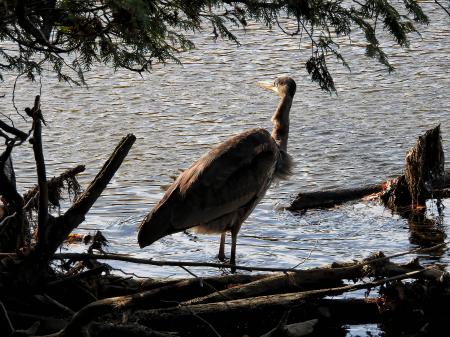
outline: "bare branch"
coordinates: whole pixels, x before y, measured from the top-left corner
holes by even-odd
[[[437,5],[440,6],[450,17],[450,11],[442,5],[439,1],[435,0],[434,0]]]
[[[48,180],[48,189],[49,191],[57,189],[63,185],[63,182],[69,180],[74,177],[78,174],[85,171],[85,165],[79,165],[73,168],[68,169],[61,173],[58,177],[54,177]],[[38,195],[39,191],[39,186],[37,185],[25,193],[23,195],[24,202],[25,206],[24,205],[24,210],[28,210],[35,205],[35,200]]]
[[[26,140],[28,138],[28,134],[12,126],[11,126],[0,120],[0,128],[6,132],[14,135],[22,140]]]
[[[113,254],[91,254],[69,253],[57,253],[59,254],[54,254],[53,259],[59,259],[88,260],[92,259],[105,260],[113,260],[134,263],[153,265],[157,266],[198,267],[229,268],[233,267],[234,265],[218,263],[184,261],[177,261],[159,260],[136,258],[129,256]],[[444,247],[450,243],[450,240],[431,247],[415,249],[403,252],[366,261],[343,268],[356,268],[376,262],[384,261],[393,258],[411,254],[429,252]],[[297,270],[290,268],[282,268],[246,266],[235,265],[236,270],[257,271],[282,272],[301,272],[301,270]]]
[[[33,118],[33,137],[32,142],[36,165],[37,174],[39,190],[39,200],[38,223],[38,235],[37,250],[42,249],[42,252],[46,244],[46,240],[45,231],[49,215],[48,212],[48,186],[47,182],[45,162],[42,145],[42,136],[41,132],[42,128],[41,121],[42,119],[40,107],[40,96],[36,95],[34,107],[31,110],[31,114]]]

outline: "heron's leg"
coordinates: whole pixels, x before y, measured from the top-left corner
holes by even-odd
[[[225,246],[225,238],[226,232],[224,232],[221,234],[220,243],[218,258],[220,261],[224,261],[225,259],[224,244]]]
[[[234,226],[231,231],[232,241],[231,252],[230,263],[231,265],[235,265],[236,263],[235,254],[236,256],[236,251],[237,235],[240,227]],[[233,267],[231,267],[231,272],[233,273],[237,270]]]

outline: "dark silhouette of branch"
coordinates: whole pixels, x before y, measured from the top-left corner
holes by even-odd
[[[70,179],[74,177],[78,174],[85,171],[85,165],[77,165],[75,168],[68,169],[61,173],[58,177],[54,177],[48,180],[48,191],[54,190],[62,186],[65,181]],[[34,206],[35,206],[38,193],[39,193],[39,186],[37,185],[25,193],[23,195],[24,202],[25,206],[24,205],[24,210],[28,210]],[[51,198],[48,200],[51,201]]]
[[[53,259],[69,259],[82,261],[83,260],[113,260],[127,262],[159,266],[194,267],[230,268],[234,265],[227,264],[206,262],[180,261],[160,260],[147,259],[115,254],[94,254],[72,253],[58,253],[53,255]],[[379,262],[406,255],[419,253],[430,252],[439,248],[445,247],[449,242],[447,241],[430,247],[420,248],[406,251],[394,254],[389,256],[385,256],[359,263],[344,268],[359,268],[370,263]],[[253,266],[244,266],[236,265],[236,270],[257,271],[286,272],[291,272],[302,271],[291,268],[282,268]],[[0,258],[2,255],[0,252]]]
[[[42,117],[40,107],[40,96],[38,95],[35,99],[35,103],[30,113],[33,118],[33,137],[31,141],[33,146],[33,150],[35,158],[38,182],[39,190],[39,200],[38,223],[38,238],[37,249],[42,249],[45,244],[45,231],[49,215],[48,212],[48,187],[46,173],[45,161],[43,153],[42,140],[42,127],[41,123]]]
[[[450,17],[450,11],[442,5],[439,1],[435,0],[434,0],[437,5],[440,6]]]
[[[11,134],[21,139],[22,140],[26,140],[26,139],[28,136],[28,134],[12,126],[11,126],[0,120],[0,128],[6,132]]]

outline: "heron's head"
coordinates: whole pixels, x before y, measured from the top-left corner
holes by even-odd
[[[294,80],[290,77],[286,76],[281,76],[283,77],[278,77],[273,83],[267,82],[257,82],[258,85],[266,89],[271,90],[275,92],[280,96],[284,96],[288,95],[292,97],[295,95],[296,89],[296,84]]]

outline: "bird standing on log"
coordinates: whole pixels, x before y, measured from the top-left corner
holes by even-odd
[[[242,224],[265,194],[274,179],[286,180],[292,171],[292,158],[286,153],[289,129],[289,114],[296,89],[296,82],[291,77],[279,77],[273,83],[257,82],[261,87],[275,91],[281,99],[272,117],[273,129],[271,135],[266,129],[258,128],[249,130],[234,136],[213,148],[199,159],[188,169],[181,173],[168,189],[162,199],[143,220],[139,227],[138,242],[141,248],[149,245],[162,237],[194,227],[199,233],[221,233],[219,253],[218,257],[222,262],[225,258],[224,249],[226,231],[231,231],[232,242],[230,264],[235,265],[237,235]]]

